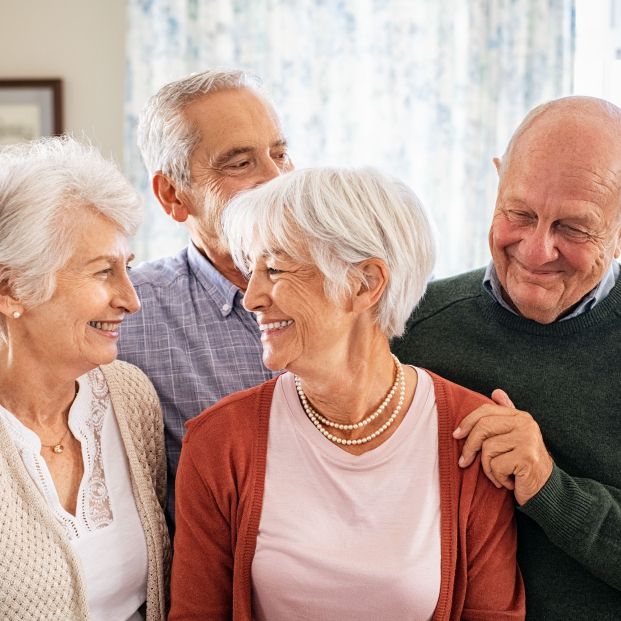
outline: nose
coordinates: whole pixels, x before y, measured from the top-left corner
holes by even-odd
[[[115,307],[124,309],[128,314],[132,314],[140,310],[141,305],[135,290],[129,277],[126,272],[125,274],[121,276],[121,281],[118,286],[117,295],[114,301]]]
[[[523,259],[531,266],[541,266],[554,261],[558,258],[559,254],[556,242],[554,231],[548,224],[539,221],[536,227],[529,229],[523,237],[520,244],[520,251]]]
[[[270,305],[270,299],[265,282],[265,276],[260,273],[259,271],[255,270],[250,277],[243,299],[243,305],[246,310],[256,313]]]
[[[278,162],[273,159],[268,153],[263,159],[255,181],[255,185],[260,185],[277,177],[289,170],[289,166],[284,167]]]

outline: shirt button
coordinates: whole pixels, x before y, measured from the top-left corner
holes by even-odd
[[[231,306],[227,303],[225,303],[221,308],[222,312],[226,313],[227,312],[231,310]]]

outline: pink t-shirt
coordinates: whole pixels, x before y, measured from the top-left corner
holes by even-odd
[[[299,402],[292,374],[286,373],[279,378],[275,389],[270,416],[264,501],[252,570],[253,608],[257,621],[378,621],[429,620],[432,616],[439,596],[440,578],[440,503],[436,409],[433,385],[428,374],[417,368],[418,383],[413,402],[397,430],[380,446],[360,456],[351,455],[322,436],[308,419]]]

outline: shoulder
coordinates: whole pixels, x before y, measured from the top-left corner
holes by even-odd
[[[471,412],[480,406],[485,404],[492,403],[492,400],[481,394],[446,379],[432,372],[427,370],[433,381],[438,411],[439,415],[447,416],[454,424],[458,424],[461,420]]]
[[[199,415],[186,423],[187,432],[183,440],[183,446],[202,445],[206,438],[210,437],[210,443],[214,443],[214,438],[224,441],[235,439],[235,441],[251,441],[255,436],[262,419],[267,424],[274,389],[278,378],[274,378],[257,386],[231,394],[204,411]]]
[[[119,360],[117,360],[109,364],[100,367],[108,385],[111,395],[115,399],[122,399],[126,401],[133,400],[137,400],[143,404],[145,400],[149,401],[159,403],[155,388],[144,372],[132,364]]]
[[[175,255],[166,257],[152,261],[142,263],[130,271],[130,277],[135,288],[140,292],[145,290],[169,287],[181,278],[187,277],[189,272],[189,266],[187,256],[187,247]]]
[[[480,297],[482,290],[482,284],[485,272],[485,268],[481,268],[452,277],[433,281],[429,284],[425,295],[413,314],[411,320],[415,323],[423,320],[442,311],[451,306]]]

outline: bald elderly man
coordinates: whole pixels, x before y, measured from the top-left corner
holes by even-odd
[[[497,485],[513,490],[517,507],[519,560],[526,584],[527,620],[621,620],[621,286],[618,262],[621,244],[621,109],[595,98],[567,97],[536,107],[518,128],[502,158],[494,160],[499,176],[498,196],[489,234],[492,263],[486,268],[432,283],[424,301],[411,318],[406,336],[392,346],[402,361],[424,366],[456,382],[493,397],[497,405],[484,405],[464,420],[453,436],[465,440],[459,464],[468,468],[479,450],[486,475]]]

